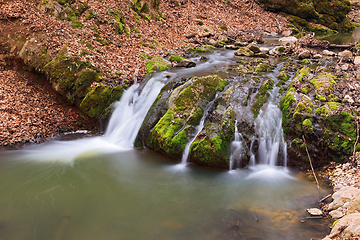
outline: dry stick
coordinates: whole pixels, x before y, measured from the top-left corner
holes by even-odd
[[[319,189],[319,183],[315,174],[314,170],[310,156],[310,154],[309,154],[305,139],[304,135],[303,137],[304,143],[306,150],[309,160],[313,175],[315,179],[317,184],[317,188]]]
[[[354,145],[353,155],[355,155],[356,150],[356,146],[358,142],[359,138],[359,123],[357,120],[357,138]]]

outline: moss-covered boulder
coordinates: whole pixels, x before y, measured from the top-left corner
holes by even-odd
[[[146,117],[146,120],[139,131],[138,140],[141,141],[148,147],[171,157],[179,159],[181,158],[184,148],[195,132],[195,127],[199,124],[204,112],[206,107],[215,97],[217,92],[222,91],[226,85],[227,81],[216,76],[207,76],[199,78],[195,77],[185,82],[172,82],[166,85],[160,93],[158,98],[152,106]],[[151,126],[153,128],[148,132]]]
[[[255,101],[252,104],[252,108],[251,108],[255,118],[257,117],[262,106],[268,101],[270,94],[268,91],[268,90],[273,89],[273,80],[265,80],[261,85],[258,92],[255,97]]]
[[[94,118],[99,116],[105,109],[110,104],[120,99],[124,90],[121,86],[117,86],[113,88],[112,87],[104,86],[103,84],[99,84],[87,94],[80,104],[80,108],[89,116]]]
[[[350,2],[347,0],[337,0],[333,1],[329,0],[301,1],[291,0],[287,1],[283,0],[282,1],[274,0],[259,0],[258,3],[266,10],[277,12],[282,12],[288,14],[299,17],[296,19],[291,19],[291,20],[297,28],[307,26],[307,22],[315,22],[323,25],[331,29],[339,31],[350,31],[354,28],[347,16],[351,9]]]
[[[145,65],[148,72],[149,73],[153,73],[157,71],[165,71],[169,69],[172,66],[170,61],[169,61],[158,56],[156,56],[151,59],[152,60],[147,61]]]
[[[337,94],[335,87],[337,83],[337,78],[331,74],[325,72],[314,76],[309,68],[303,68],[297,71],[290,84],[286,95],[281,99],[280,106],[283,113],[283,126],[289,141],[296,139],[301,139],[305,136],[307,146],[314,161],[313,163],[317,166],[324,164],[328,161],[338,161],[344,159],[352,154],[357,135],[356,132],[356,123],[354,120],[355,116],[360,113],[353,112],[347,108],[341,103],[333,100]],[[308,160],[304,145],[294,144],[296,145],[289,150],[290,156],[300,156],[306,164]],[[360,145],[355,147],[360,149]]]

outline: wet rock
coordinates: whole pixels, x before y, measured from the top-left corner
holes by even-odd
[[[354,59],[354,63],[355,65],[359,65],[360,63],[360,56],[356,56]]]
[[[196,63],[191,61],[192,60],[187,59],[183,59],[178,65],[180,67],[182,67],[191,68],[196,66]]]
[[[325,49],[322,53],[323,55],[328,56],[336,56],[336,53],[332,51],[326,50]]]
[[[345,50],[341,52],[337,55],[340,57],[352,57],[353,56],[352,52],[348,50]]]
[[[218,41],[221,42],[227,43],[228,41],[228,40],[227,36],[223,35],[221,35],[218,37]]]
[[[296,42],[298,40],[297,38],[293,36],[288,36],[290,37],[284,37],[279,39],[280,42],[288,43],[292,44]]]
[[[233,45],[226,45],[225,48],[228,49],[236,50],[240,48],[239,46]]]
[[[250,43],[248,46],[247,44],[247,48],[254,52],[255,53],[259,53],[261,50],[260,49],[255,42]]]
[[[254,52],[249,49],[246,47],[242,47],[238,49],[234,54],[238,56],[254,56]]]
[[[286,49],[286,47],[282,46],[277,46],[275,47],[269,51],[269,54],[273,56],[282,55],[282,54]]]
[[[334,233],[339,230],[342,226],[347,227],[337,235],[339,236],[337,237],[343,238],[347,238],[360,234],[360,213],[354,213],[345,216],[338,221],[332,229],[331,233],[330,235]]]
[[[250,43],[247,42],[244,42],[240,40],[236,40],[234,44],[238,46],[246,46]]]
[[[309,50],[305,50],[301,52],[298,56],[299,59],[305,59],[310,58],[310,51]]]
[[[316,54],[312,57],[315,59],[321,59],[322,57],[322,55],[320,54]]]
[[[320,209],[316,208],[309,208],[311,209],[306,209],[306,210],[310,215],[315,216],[319,216],[323,215],[323,213]]]
[[[334,210],[330,212],[329,211],[329,215],[333,218],[336,219],[340,218],[344,216],[344,212],[343,214],[342,212],[338,210]]]
[[[212,39],[209,40],[209,45],[211,45],[215,47],[218,47],[219,45],[219,41]]]
[[[260,47],[261,54],[262,53],[268,54],[270,50],[269,48],[265,47]]]

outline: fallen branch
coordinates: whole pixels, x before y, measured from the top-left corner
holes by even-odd
[[[319,183],[318,181],[315,173],[314,170],[310,156],[310,154],[309,154],[305,139],[304,135],[303,137],[304,143],[306,150],[309,160],[313,175],[315,179],[317,184],[317,188],[319,189]]]
[[[330,238],[332,238],[336,236],[342,232],[343,230],[347,228],[347,226],[342,226],[340,227],[333,233],[327,236]]]
[[[322,202],[332,196],[332,194],[330,194],[326,196],[319,201],[320,202]]]

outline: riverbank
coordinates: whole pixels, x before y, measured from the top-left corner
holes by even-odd
[[[323,209],[334,221],[332,228],[331,233],[322,240],[339,239],[343,239],[354,240],[359,239],[360,235],[360,152],[356,152],[347,163],[341,164],[334,164],[329,173],[329,178],[333,187],[334,191],[332,195],[332,202],[324,205]]]

